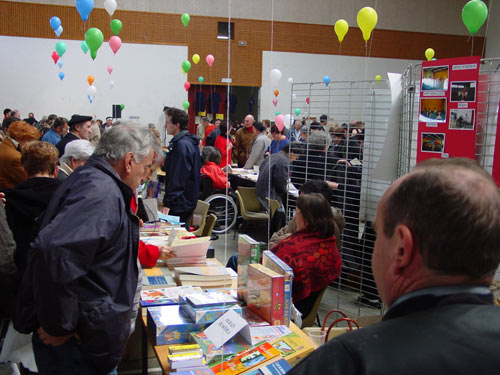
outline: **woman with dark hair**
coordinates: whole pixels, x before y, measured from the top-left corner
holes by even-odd
[[[310,312],[318,295],[334,280],[340,275],[341,263],[340,254],[338,250],[334,233],[334,217],[328,201],[322,194],[316,193],[302,195],[298,197],[295,218],[297,231],[278,243],[272,250],[275,254],[293,269],[294,275],[292,290],[292,299],[296,308],[305,316]]]
[[[221,152],[221,161],[219,164],[220,167],[223,168],[227,165],[231,165],[231,147],[232,149],[231,137],[227,135],[228,126],[227,121],[222,121],[219,126],[219,134],[215,140],[214,147]]]
[[[281,149],[288,145],[290,141],[284,134],[284,128],[280,131],[278,127],[274,124],[271,128],[272,141],[269,148],[269,151],[271,155],[281,151]]]

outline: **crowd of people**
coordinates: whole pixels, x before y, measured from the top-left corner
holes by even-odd
[[[489,175],[470,160],[459,159],[427,161],[392,185],[380,201],[375,222],[369,223],[361,237],[359,231],[359,212],[364,146],[364,123],[358,122],[347,124],[328,123],[327,115],[320,116],[320,122],[295,120],[290,129],[247,115],[242,123],[203,118],[193,135],[188,131],[189,114],[177,108],[165,107],[165,130],[172,138],[164,150],[155,128],[115,123],[111,117],[104,122],[85,115],[74,115],[68,120],[53,114],[37,122],[32,114],[21,121],[19,111],[4,110],[0,148],[0,279],[6,287],[0,306],[1,318],[11,318],[17,331],[31,334],[34,354],[40,374],[114,374],[136,319],[141,282],[141,265],[150,267],[173,256],[168,247],[148,245],[139,240],[139,229],[146,217],[140,196],[141,186],[159,166],[165,171],[162,212],[180,217],[187,229],[200,195],[203,176],[211,180],[214,189],[236,189],[229,165],[259,171],[255,193],[267,211],[269,198],[279,201],[281,213],[291,204],[296,208],[292,220],[282,227],[276,226],[268,247],[294,270],[292,301],[303,317],[309,314],[319,294],[346,270],[355,270],[367,282],[359,301],[380,306],[381,301],[390,309],[381,324],[331,341],[293,369],[292,373],[316,374],[326,371],[348,373],[403,373],[409,364],[420,373],[452,373],[463,369],[489,373],[497,364],[499,314],[492,309],[488,286],[500,261],[500,193]],[[456,331],[475,344],[456,347],[459,359],[442,353],[441,348],[453,342]],[[483,361],[473,361],[482,334],[489,345],[481,345]],[[404,347],[409,343],[423,354],[410,358]],[[289,196],[289,180],[299,191],[298,197]],[[397,361],[383,361],[392,350],[397,350]],[[437,341],[421,333],[430,327],[431,334],[438,330]]]

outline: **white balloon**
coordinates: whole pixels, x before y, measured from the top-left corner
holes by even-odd
[[[105,0],[104,2],[104,6],[109,15],[112,16],[114,13],[117,7],[117,4],[115,0]]]
[[[290,114],[286,114],[284,117],[284,124],[287,129],[290,129],[294,121],[294,119],[292,115]]]
[[[292,94],[292,98],[295,99],[296,99],[296,94]]]
[[[288,79],[288,83],[291,84],[293,84],[294,81],[292,77],[289,77]]]
[[[92,96],[95,96],[96,92],[97,91],[95,86],[92,85],[88,87],[88,94]]]
[[[57,37],[60,37],[61,33],[62,35],[63,29],[62,25],[58,27],[59,28],[54,31]]]
[[[270,79],[274,87],[275,85],[275,88],[278,84],[282,76],[281,72],[280,70],[275,68],[270,73]]]
[[[113,88],[114,86],[114,81],[111,80],[109,83],[110,88]]]

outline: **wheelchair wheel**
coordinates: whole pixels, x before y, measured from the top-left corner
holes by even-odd
[[[222,234],[227,232],[235,225],[237,218],[238,211],[237,206],[233,199],[229,196],[224,194],[213,194],[204,200],[211,205],[208,210],[208,214],[214,214],[217,218],[213,231],[214,233],[218,234]]]

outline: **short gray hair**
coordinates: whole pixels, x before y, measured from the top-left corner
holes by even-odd
[[[73,158],[80,161],[87,160],[91,156],[95,149],[95,148],[90,141],[83,139],[79,139],[68,143],[65,148],[64,154],[60,159],[60,163],[67,163]]]
[[[149,154],[154,146],[155,141],[151,133],[148,128],[137,125],[122,124],[122,125],[113,127],[104,133],[96,147],[94,154],[102,157],[109,162],[115,162],[123,159],[128,152],[132,152],[134,155],[134,160],[139,163]]]
[[[330,142],[330,136],[327,132],[323,131],[315,131],[310,133],[307,139],[307,144],[309,144],[311,148],[312,148],[316,150],[323,150],[329,146]]]

